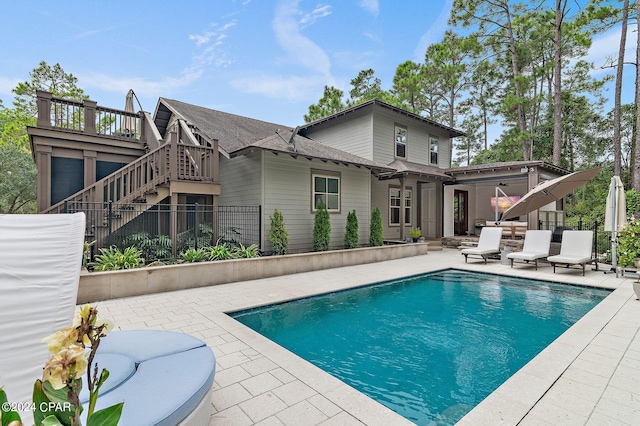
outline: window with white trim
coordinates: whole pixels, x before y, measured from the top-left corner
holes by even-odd
[[[439,164],[438,163],[438,154],[439,140],[435,137],[431,136],[430,139],[430,164],[435,165]]]
[[[407,144],[407,128],[396,125],[394,135],[395,133],[395,157],[405,159],[407,158],[406,154]]]
[[[320,204],[324,204],[328,211],[332,212],[332,211],[336,212],[340,211],[340,177],[337,175],[332,175],[312,174],[313,186],[313,210],[315,211]]]
[[[401,201],[401,192],[400,188],[394,187],[389,187],[389,225],[400,225],[401,209],[403,204]],[[411,223],[412,195],[412,190],[405,187],[404,214],[404,224],[410,227]]]

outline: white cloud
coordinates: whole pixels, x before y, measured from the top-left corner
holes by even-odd
[[[604,33],[594,37],[592,44],[584,60],[593,64],[594,68],[592,74],[595,76],[601,76],[609,73],[616,72],[610,66],[612,61],[615,66],[617,60],[621,33],[621,26],[617,26],[612,28]],[[628,28],[625,49],[625,62],[635,63],[636,38],[638,33]]]
[[[19,84],[21,80],[13,78],[9,78],[0,76],[0,97],[3,101],[4,106],[9,106],[13,100],[14,96],[12,90]]]
[[[309,26],[313,24],[318,20],[331,14],[331,6],[327,5],[319,5],[311,12],[306,14],[300,19],[300,23],[303,28]]]
[[[154,97],[166,96],[178,89],[188,86],[202,76],[202,70],[184,70],[180,78],[167,77],[154,81],[138,77],[128,77],[114,76],[97,73],[81,74],[77,74],[81,87],[86,88],[92,87],[108,92],[121,93],[125,93],[132,87],[139,96]]]
[[[377,0],[361,0],[359,4],[359,6],[366,10],[368,12],[372,14],[377,17],[379,13],[379,1]]]
[[[450,16],[452,7],[453,0],[446,0],[440,13],[434,21],[434,23],[429,29],[420,39],[414,51],[414,61],[420,63],[424,61],[426,51],[429,45],[440,42],[448,25],[448,20]]]
[[[314,101],[318,93],[318,87],[322,87],[326,82],[323,77],[319,75],[302,77],[298,76],[258,75],[256,76],[246,77],[235,79],[230,82],[231,86],[244,92],[253,94],[257,94],[276,99],[282,99],[294,101],[307,100]]]
[[[300,31],[300,21],[296,18],[303,13],[297,8],[298,0],[283,0],[277,5],[275,16],[272,22],[272,26],[279,44],[288,55],[290,61],[321,74],[325,77],[325,84],[331,84],[332,79],[330,71],[331,65],[329,58],[322,48],[305,36]]]
[[[189,34],[189,39],[195,41],[196,47],[200,49],[193,55],[191,69],[200,69],[212,64],[217,67],[226,66],[232,63],[227,51],[221,47],[228,36],[228,31],[236,25],[236,21],[231,21],[219,27],[215,24],[213,29],[205,31],[200,34]]]

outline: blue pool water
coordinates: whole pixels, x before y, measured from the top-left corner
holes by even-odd
[[[594,289],[486,274],[448,270],[234,313],[232,317],[321,368],[417,424],[453,424],[609,294],[607,290]]]

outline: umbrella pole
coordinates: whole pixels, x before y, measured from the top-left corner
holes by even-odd
[[[605,271],[605,273],[615,273],[617,268],[617,246],[616,242],[617,236],[617,216],[616,212],[617,208],[616,201],[616,182],[615,177],[612,177],[610,187],[610,192],[614,195],[612,196],[611,211],[612,223],[611,246],[612,258],[611,267],[610,271]]]

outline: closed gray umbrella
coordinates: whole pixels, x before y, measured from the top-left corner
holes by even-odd
[[[601,169],[601,167],[587,170],[576,172],[547,181],[540,184],[535,187],[503,213],[502,220],[523,215],[536,210],[550,203],[561,199],[581,186],[592,180]]]
[[[127,135],[136,135],[136,119],[128,115],[127,115],[122,118],[121,128],[121,132]],[[126,96],[124,112],[135,113],[134,108],[133,97],[134,99],[134,93],[132,89],[130,89]]]

